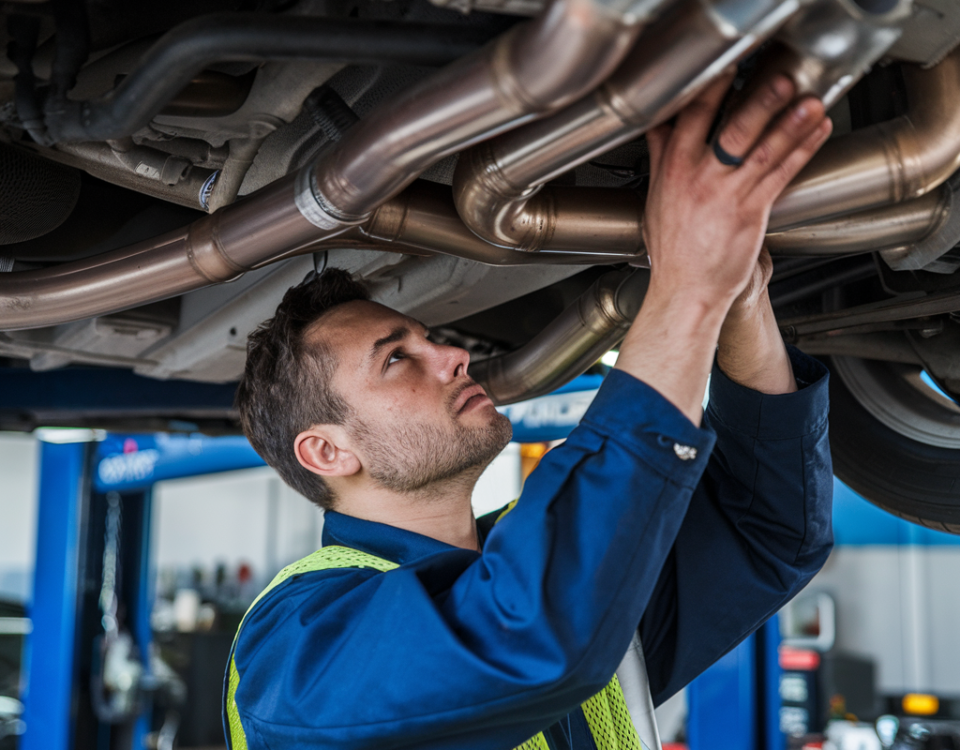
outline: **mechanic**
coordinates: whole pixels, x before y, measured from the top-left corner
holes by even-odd
[[[252,445],[293,487],[326,509],[322,550],[285,569],[252,606],[239,630],[225,681],[224,722],[231,748],[421,748],[565,750],[660,747],[651,710],[741,641],[802,588],[824,562],[831,547],[832,472],[827,439],[827,373],[820,364],[782,343],[766,289],[773,267],[762,245],[771,203],[829,136],[831,125],[818,99],[796,98],[789,78],[776,77],[745,98],[710,146],[708,135],[731,79],[726,75],[669,123],[649,132],[651,178],[644,231],[652,267],[648,292],[618,358],[578,428],[542,461],[509,511],[475,521],[470,496],[480,473],[512,437],[509,423],[468,375],[468,353],[432,342],[422,324],[368,300],[366,290],[341,271],[329,271],[288,291],[275,316],[252,335],[237,404]],[[709,406],[700,407],[711,370]]]

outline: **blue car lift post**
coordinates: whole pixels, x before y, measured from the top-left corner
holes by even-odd
[[[103,631],[99,598],[103,573],[105,523],[110,496],[119,498],[123,521],[120,528],[118,597],[125,624],[134,639],[146,674],[150,668],[152,588],[153,577],[150,567],[151,502],[153,484],[157,481],[264,465],[244,438],[156,435],[110,435],[100,443],[41,443],[37,547],[33,599],[29,614],[34,625],[26,646],[24,699],[26,732],[21,739],[20,750],[107,750],[121,748],[140,750],[151,728],[152,708],[148,699],[141,701],[139,713],[129,721],[112,725],[98,720],[91,702],[91,674],[97,658],[93,645]]]
[[[103,568],[105,520],[109,494],[119,495],[123,517],[120,547],[122,577],[119,592],[126,625],[137,645],[145,671],[149,672],[150,620],[153,575],[150,569],[150,532],[152,488],[157,481],[260,466],[264,464],[243,437],[211,437],[160,434],[150,435],[110,435],[100,443],[42,443],[36,565],[32,608],[33,631],[27,641],[25,711],[26,732],[21,739],[20,750],[140,750],[151,727],[152,705],[145,699],[136,718],[121,725],[100,723],[92,709],[90,681],[94,640],[103,633],[99,600]],[[688,690],[689,709],[688,736],[690,750],[783,750],[787,744],[778,727],[779,637],[775,617],[692,683]],[[519,443],[563,439],[578,422],[603,377],[583,376],[545,397],[504,408]]]

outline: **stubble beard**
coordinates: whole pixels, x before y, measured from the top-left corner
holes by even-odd
[[[460,477],[476,479],[512,438],[512,427],[508,418],[496,412],[490,423],[480,427],[468,427],[455,418],[446,426],[416,420],[416,415],[412,415],[409,423],[398,426],[371,425],[356,417],[352,421],[352,429],[366,456],[366,469],[372,479],[387,489],[402,493],[415,493],[431,485]]]

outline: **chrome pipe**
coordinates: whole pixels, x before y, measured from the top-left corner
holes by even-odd
[[[730,64],[776,30],[799,6],[794,0],[753,0],[736,4],[711,0],[687,0],[672,7],[646,30],[639,43],[616,72],[592,94],[556,114],[482,144],[461,155],[454,179],[454,196],[460,216],[472,231],[491,244],[535,252],[547,247],[557,233],[568,235],[573,244],[581,247],[595,241],[588,228],[579,232],[572,218],[555,212],[556,195],[539,187],[560,174],[642,134],[645,130],[671,117]]]
[[[258,200],[242,201],[179,230],[107,253],[46,268],[16,272],[0,273],[0,330],[39,328],[111,313],[171,297],[206,286],[227,282],[254,268],[294,255],[323,249],[324,245],[316,241],[314,228],[300,217],[299,234],[293,221],[272,223],[271,217],[283,216],[277,206],[292,206],[292,180],[282,180],[264,190]],[[338,237],[327,246],[381,249],[380,245],[363,238]]]
[[[43,269],[0,274],[0,330],[39,328],[111,313],[234,279],[248,271],[297,255],[333,248],[353,248],[418,255],[448,254],[493,265],[522,265],[533,263],[588,265],[630,262],[642,264],[646,256],[608,253],[546,253],[526,255],[488,245],[469,232],[457,215],[446,187],[422,182],[378,210],[361,232],[355,229],[335,237],[317,239],[315,228],[300,216],[292,202],[293,178],[285,178],[260,191],[255,198],[235,203],[180,230],[104,254]]]
[[[643,267],[647,262],[642,236],[642,199],[629,190],[568,188],[548,192],[555,200],[551,205],[555,215],[561,214],[570,219],[562,227],[571,231],[554,235],[540,253],[520,253],[484,242],[467,228],[457,213],[448,187],[419,180],[398,196],[379,207],[361,229],[367,236],[386,243],[396,243],[494,265],[523,265],[531,263],[582,264],[589,265],[629,262]]]
[[[550,246],[556,233],[565,234],[581,246],[590,241],[589,228],[579,233],[572,218],[554,212],[555,196],[539,187],[564,172],[636,136],[673,115],[736,58],[776,31],[781,51],[769,66],[794,78],[799,92],[817,94],[831,103],[857,81],[902,32],[895,24],[910,11],[911,0],[897,0],[883,13],[870,13],[853,0],[814,0],[797,14],[795,4],[760,2],[739,6],[735,24],[723,14],[730,8],[691,0],[673,7],[644,34],[643,41],[608,80],[591,95],[555,115],[510,132],[461,155],[454,181],[454,195],[460,215],[473,232],[492,244],[530,252]]]
[[[609,77],[629,51],[642,26],[667,0],[554,0],[536,20],[515,27],[483,49],[455,63],[399,95],[353,127],[340,142],[303,173],[297,197],[302,213],[327,235],[364,222],[376,207],[394,196],[437,160],[575,101]]]
[[[870,252],[914,245],[936,231],[945,221],[951,197],[942,187],[918,199],[779,231],[769,232],[766,237],[766,244],[772,256],[835,256]]]
[[[302,252],[363,222],[376,207],[393,196],[437,159],[578,98],[604,80],[627,54],[643,24],[667,0],[554,0],[537,19],[515,27],[478,52],[452,64],[387,103],[356,126],[318,162],[192,224],[188,228],[97,257],[48,269],[7,274],[0,278],[0,329],[41,327],[117,311],[236,278],[243,272]]]
[[[777,34],[778,46],[758,64],[768,76],[780,71],[794,80],[798,96],[813,95],[821,99],[826,109],[830,109],[873,65],[902,35],[902,27],[898,24],[911,14],[913,0],[893,0],[888,4],[881,4],[880,13],[874,10],[874,4],[860,0],[812,0],[804,11],[791,18]]]
[[[943,183],[960,165],[960,108],[943,105],[960,99],[960,50],[955,50],[934,67],[924,70],[916,66],[903,65],[909,104],[907,113],[893,120],[857,130],[829,141],[784,192],[775,204],[771,213],[770,228],[777,229],[798,225],[833,215],[841,215],[920,197]]]
[[[605,273],[581,296],[542,331],[523,347],[507,354],[470,364],[467,372],[482,386],[497,405],[508,404],[549,393],[588,369],[605,353],[622,340],[641,306],[649,280],[649,272],[642,270],[627,269]]]

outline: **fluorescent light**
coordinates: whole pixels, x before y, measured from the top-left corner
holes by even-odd
[[[84,442],[98,442],[104,440],[106,436],[106,431],[101,429],[46,427],[41,427],[34,430],[33,435],[41,441],[51,443],[60,444]]]

